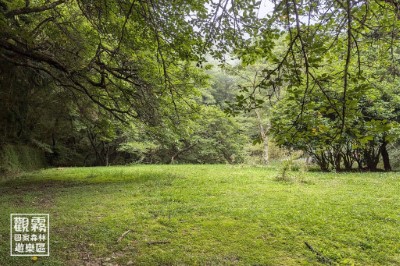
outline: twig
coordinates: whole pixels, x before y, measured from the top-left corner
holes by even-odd
[[[132,231],[133,230],[128,230],[126,231],[119,237],[117,241],[118,243],[122,241],[122,240],[126,235]]]

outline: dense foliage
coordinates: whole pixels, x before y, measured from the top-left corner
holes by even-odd
[[[201,96],[210,86],[201,70],[206,53],[210,53],[216,58],[223,60],[223,56],[234,44],[241,45],[242,37],[237,32],[239,19],[244,18],[254,22],[254,12],[243,14],[240,10],[257,6],[254,2],[242,3],[238,1],[235,5],[215,4],[205,1],[108,1],[0,1],[0,35],[1,95],[2,147],[8,143],[30,144],[45,152],[51,165],[104,165],[137,161],[153,162],[173,162],[181,159],[183,154],[188,156],[185,162],[229,162],[240,161],[243,138],[235,135],[239,125],[232,119],[228,118],[217,108],[202,106]],[[240,26],[243,33],[248,31],[243,20]],[[235,13],[234,20],[227,12]],[[219,44],[218,48],[212,47],[215,42]]]
[[[44,152],[50,165],[104,165],[135,162],[158,163],[173,163],[180,162],[201,163],[244,162],[249,154],[258,154],[261,163],[268,163],[272,135],[275,142],[289,150],[301,150],[312,156],[323,170],[352,169],[356,164],[359,169],[376,170],[381,156],[386,170],[391,170],[388,146],[397,141],[399,135],[398,62],[400,54],[398,32],[400,15],[397,1],[345,0],[341,1],[309,0],[305,1],[287,0],[270,2],[237,0],[166,1],[160,0],[130,1],[113,0],[95,1],[82,0],[34,1],[14,1],[0,0],[0,87],[1,151],[8,144],[33,147]],[[273,9],[271,13],[260,16],[259,7],[268,3]],[[251,142],[260,144],[257,152],[248,148]],[[222,110],[237,116],[229,118]]]
[[[344,168],[350,170],[356,162],[359,169],[376,170],[381,156],[386,171],[391,169],[387,147],[389,143],[395,143],[399,137],[398,113],[399,105],[397,94],[399,81],[398,62],[399,58],[398,39],[399,18],[398,3],[394,1],[276,1],[274,12],[269,16],[264,31],[275,32],[275,42],[266,42],[265,36],[261,36],[253,45],[254,50],[261,47],[266,54],[244,51],[245,63],[251,63],[261,57],[267,60],[269,64],[264,70],[257,88],[252,90],[246,88],[229,111],[234,112],[235,108],[249,110],[258,108],[264,97],[272,95],[282,96],[279,102],[274,105],[271,132],[279,144],[290,149],[300,149],[312,156],[323,170]]]

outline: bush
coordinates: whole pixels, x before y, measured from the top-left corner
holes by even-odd
[[[293,156],[292,156],[287,159],[283,161],[282,160],[281,168],[280,168],[277,176],[275,176],[275,180],[277,181],[290,182],[295,182],[307,184],[313,184],[313,182],[305,177],[305,172],[309,171],[308,170],[308,167],[306,163],[299,162],[298,160],[296,161],[293,160]]]
[[[291,175],[288,174],[292,171],[293,164],[293,160],[292,158],[288,158],[288,159],[283,161],[280,169],[277,176],[274,178],[278,181],[286,181],[286,182],[295,180],[294,179]]]

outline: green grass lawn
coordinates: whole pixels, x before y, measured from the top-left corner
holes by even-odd
[[[151,165],[145,166],[50,169],[23,175],[13,180],[0,182],[0,265],[32,265],[30,258],[10,257],[9,239],[10,213],[50,213],[50,257],[40,258],[34,265],[255,265],[400,265],[400,178],[398,173],[345,173],[293,172],[289,174],[302,177],[294,182],[281,182],[274,180],[279,171],[273,167],[269,168],[221,165],[180,165],[166,166]],[[306,241],[314,251],[307,247]],[[127,231],[124,237],[117,241]]]

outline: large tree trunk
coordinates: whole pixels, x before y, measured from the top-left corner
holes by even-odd
[[[389,155],[387,149],[387,143],[385,139],[383,142],[383,143],[380,148],[380,153],[381,153],[385,171],[391,171],[392,169],[390,164],[390,160]]]
[[[263,164],[268,164],[269,160],[269,153],[268,136],[266,132],[267,131],[269,126],[267,124],[267,128],[266,129],[263,125],[261,116],[258,110],[256,108],[255,113],[256,113],[260,131],[260,135],[263,142],[263,153],[262,157],[263,161]]]

